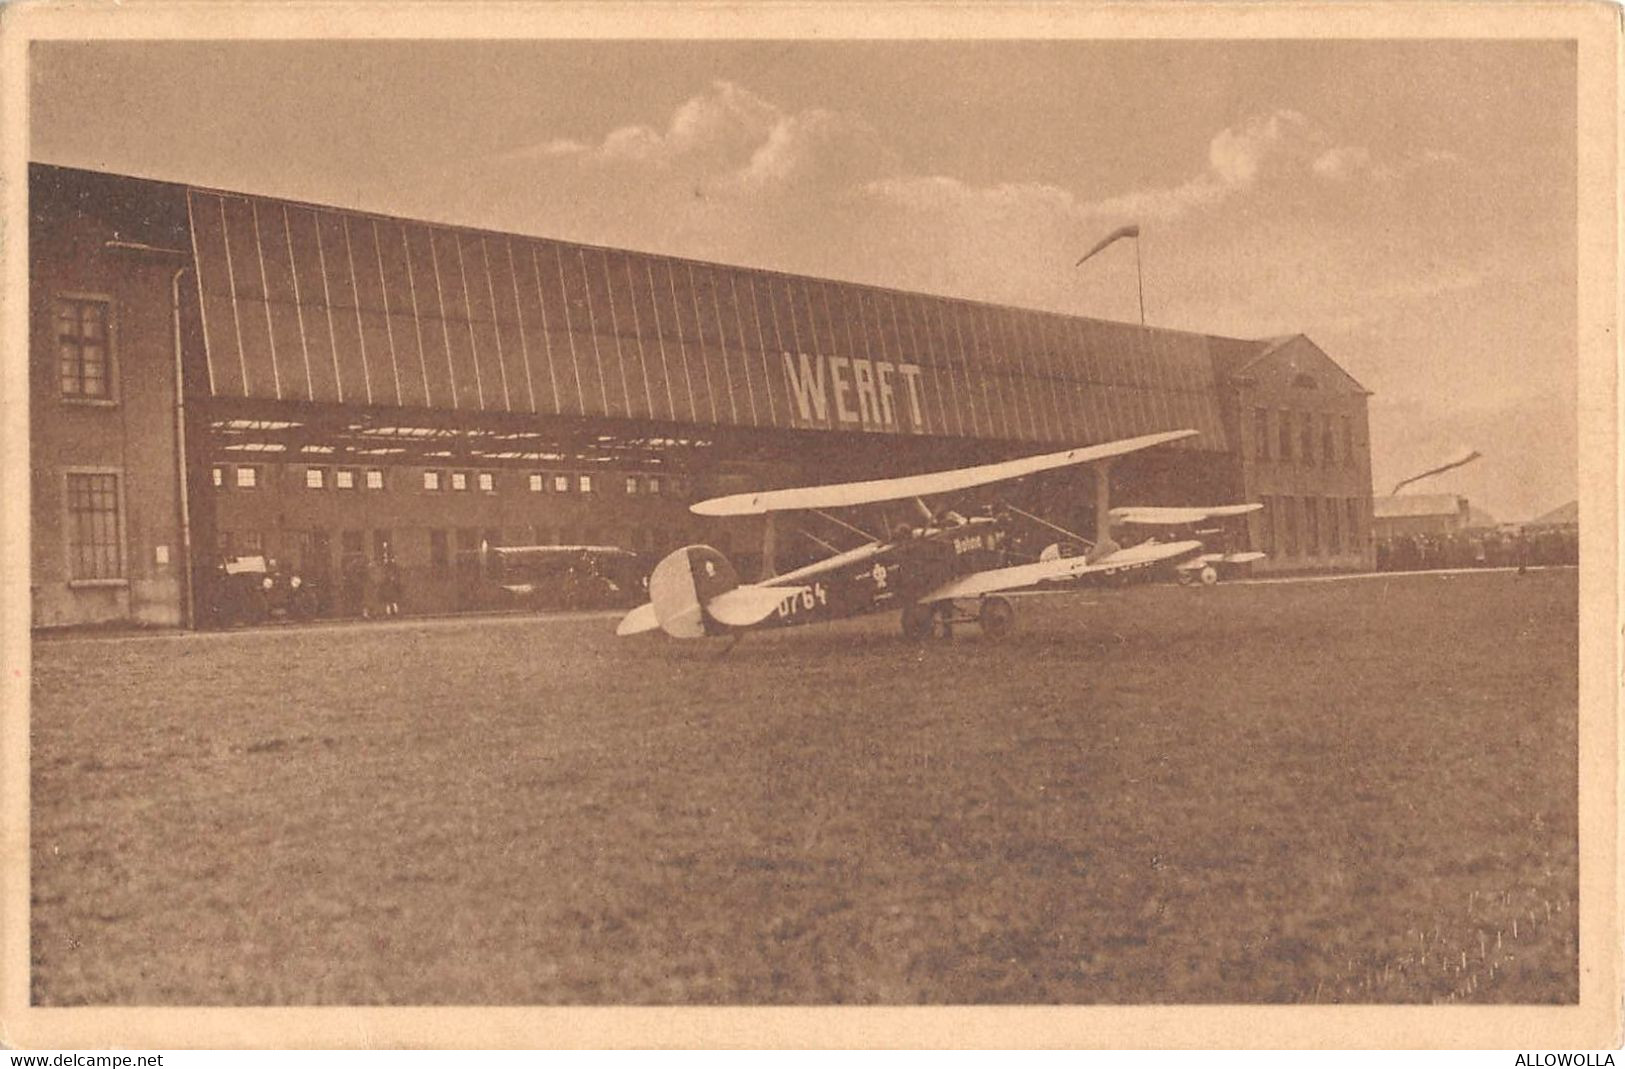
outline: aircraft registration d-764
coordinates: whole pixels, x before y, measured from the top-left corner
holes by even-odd
[[[860,482],[771,490],[714,498],[690,506],[699,515],[721,517],[760,515],[767,517],[765,557],[771,563],[775,515],[791,512],[811,512],[891,502],[911,502],[920,521],[800,568],[753,583],[743,583],[733,565],[713,547],[696,545],[678,549],[659,562],[649,576],[650,601],[626,614],[616,632],[624,636],[659,630],[681,639],[727,634],[755,627],[793,625],[897,609],[904,634],[912,638],[951,634],[955,623],[975,622],[991,638],[1005,635],[1014,627],[1014,609],[1004,593],[1086,576],[1142,569],[1195,556],[1204,549],[1201,541],[1150,542],[1120,550],[1107,536],[1107,472],[1097,473],[1097,537],[1084,554],[1011,564],[1010,541],[1015,509],[973,518],[927,508],[924,499],[1077,465],[1108,463],[1113,458],[1195,436],[1195,430],[1175,430],[1070,450],[952,470]],[[1022,512],[1023,517],[1059,531],[1056,526]]]

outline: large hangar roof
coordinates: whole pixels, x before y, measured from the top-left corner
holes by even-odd
[[[1188,448],[1228,451],[1217,381],[1264,344],[594,246],[410,220],[252,195],[56,168],[35,168],[61,174],[61,183],[122,181],[171,203],[183,197],[187,235],[196,262],[210,392],[217,398],[326,402],[374,407],[619,418],[697,425],[963,436],[1010,441],[1090,443],[1185,427],[1200,431]]]

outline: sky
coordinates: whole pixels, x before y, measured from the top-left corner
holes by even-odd
[[[1484,459],[1410,490],[1459,493],[1499,520],[1525,520],[1577,497],[1576,146],[1574,46],[1564,41],[699,41],[309,42],[36,42],[31,50],[30,153],[37,160],[409,216],[1128,321],[1138,320],[1134,244],[1122,241],[1079,269],[1074,261],[1115,226],[1139,223],[1146,321],[1154,325],[1249,339],[1306,333],[1370,391],[1375,490],[1474,447]]]

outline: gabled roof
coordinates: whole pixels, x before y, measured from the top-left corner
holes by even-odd
[[[1527,522],[1529,526],[1556,526],[1577,524],[1579,519],[1578,502],[1574,500]]]
[[[1304,334],[1299,333],[1259,340],[1252,343],[1256,348],[1252,354],[1237,366],[1226,370],[1226,374],[1232,377],[1245,375],[1255,367],[1300,340],[1341,373],[1355,389],[1368,395],[1372,393]]]
[[[1377,518],[1392,518],[1455,515],[1459,513],[1464,499],[1454,494],[1381,495],[1373,499],[1373,515]]]

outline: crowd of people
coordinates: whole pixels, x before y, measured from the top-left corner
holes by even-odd
[[[1379,571],[1400,571],[1451,568],[1491,567],[1522,567],[1578,563],[1578,533],[1576,527],[1522,531],[1481,530],[1456,532],[1440,535],[1401,535],[1379,540],[1376,545],[1376,566]]]

